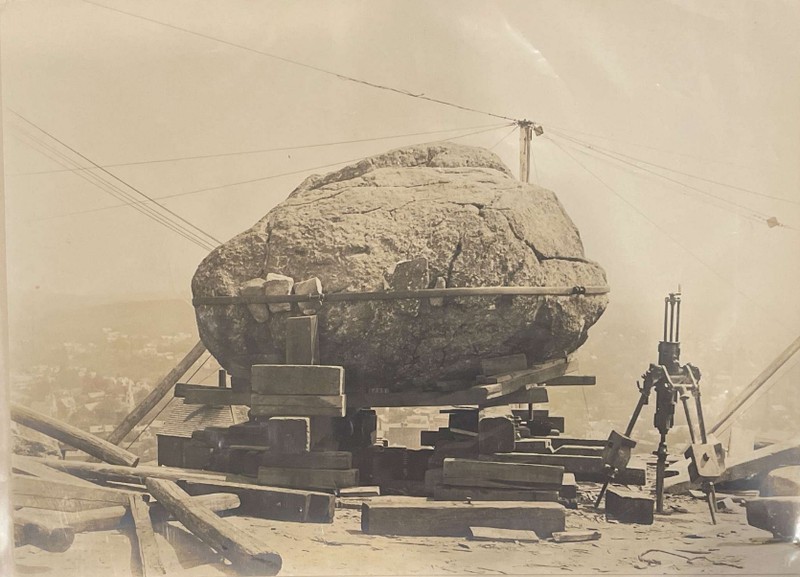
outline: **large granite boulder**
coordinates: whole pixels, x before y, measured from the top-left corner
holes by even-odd
[[[325,176],[310,176],[285,200],[249,229],[213,251],[199,266],[192,283],[194,297],[288,292],[289,283],[319,279],[324,293],[446,287],[606,285],[604,270],[585,258],[579,233],[552,191],[516,181],[501,160],[489,151],[446,142],[398,149],[362,161]],[[579,347],[608,304],[606,295],[488,297],[417,301],[323,302],[318,308],[321,363],[345,366],[347,390],[417,390],[470,385],[479,371],[480,358],[525,353],[530,364],[565,356]],[[314,310],[307,302],[289,312],[273,305],[197,305],[196,312],[201,339],[219,362],[235,374],[250,363],[283,362],[285,318]],[[294,286],[298,295],[313,292],[316,280]]]

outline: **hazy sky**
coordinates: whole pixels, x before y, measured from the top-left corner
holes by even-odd
[[[796,336],[800,321],[798,298],[800,230],[800,51],[798,2],[561,1],[477,2],[377,1],[347,2],[157,1],[101,0],[105,5],[321,68],[515,118],[527,118],[542,124],[546,137],[534,139],[535,181],[556,192],[581,232],[588,256],[605,266],[613,293],[608,315],[650,326],[657,340],[663,295],[680,284],[685,294],[685,330],[695,338],[748,351],[754,373]],[[2,85],[5,104],[102,166],[455,129],[454,136],[503,121],[386,92],[76,0],[7,2],[2,10]],[[63,168],[22,141],[34,131],[6,110],[4,120],[9,283],[12,309],[18,295],[30,291],[127,297],[142,294],[188,297],[191,275],[206,252],[129,208],[84,212],[119,202],[70,172],[22,174]],[[310,173],[309,168],[358,158],[402,145],[446,138],[446,133],[295,150],[113,167],[109,170],[154,198],[290,172],[299,174],[165,199],[167,207],[224,241],[253,224]],[[718,199],[582,149],[571,149],[563,134],[652,163],[755,191],[756,195],[646,166]],[[506,127],[456,141],[492,148],[517,172],[518,139]],[[772,228],[752,218],[753,210],[796,228]],[[554,143],[558,143],[607,184],[602,184]]]

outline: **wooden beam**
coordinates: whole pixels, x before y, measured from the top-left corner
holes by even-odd
[[[142,465],[135,468],[131,467],[74,461],[67,461],[55,459],[43,459],[37,458],[36,460],[48,466],[74,475],[85,479],[102,482],[114,482],[144,485],[145,479],[151,477],[172,480],[188,479],[211,480],[226,480],[226,474],[206,471],[180,468]]]
[[[252,571],[257,571],[263,575],[277,575],[282,565],[281,557],[249,533],[221,518],[209,509],[198,505],[191,500],[190,496],[173,482],[160,479],[146,479],[147,488],[165,508],[169,510],[188,530],[213,549],[230,560],[236,567]]]
[[[346,405],[346,399],[345,395],[319,395],[301,394],[297,395],[287,394],[265,394],[253,393],[251,403],[253,407],[258,407],[264,405],[282,407],[301,410],[317,408],[343,410]]]
[[[534,488],[538,486],[546,486],[559,487],[563,481],[564,467],[539,464],[534,465],[483,461],[464,459],[444,459],[443,474],[443,484],[457,486],[507,488]]]
[[[473,541],[505,542],[512,543],[538,543],[539,539],[534,532],[508,529],[504,529],[481,527],[470,527],[470,534],[468,538]]]
[[[509,393],[504,396],[503,389],[509,386],[502,384],[489,384],[475,386],[468,389],[448,393],[428,392],[376,393],[349,394],[347,400],[349,408],[365,407],[447,406],[460,405],[490,406],[521,402],[542,402],[547,402],[547,393],[544,387],[535,386],[525,390],[524,394],[519,393],[519,389]],[[520,397],[524,397],[524,401],[514,400]]]
[[[286,365],[319,365],[318,320],[316,314],[298,317],[291,317],[286,320]]]
[[[200,495],[223,492],[236,494],[241,501],[240,511],[250,516],[286,521],[326,523],[334,522],[335,498],[331,494],[223,481],[201,480],[179,480],[179,486],[191,495]]]
[[[591,386],[596,385],[596,376],[569,375],[565,375],[563,376],[554,378],[546,381],[546,386]]]
[[[559,498],[559,490],[509,489],[505,488],[467,487],[460,487],[440,484],[434,487],[433,498],[436,501],[509,501],[532,502],[557,502]]]
[[[149,512],[149,508],[141,496],[130,496],[129,507],[134,525],[138,556],[143,577],[150,577],[166,574],[159,552]]]
[[[338,488],[358,485],[358,469],[310,469],[267,467],[259,467],[258,480],[259,484],[299,488],[333,490]]]
[[[344,369],[340,366],[318,365],[290,365],[253,365],[251,373],[252,387],[253,392],[266,395],[310,395],[321,396],[342,395],[344,391]]]
[[[361,525],[362,531],[367,534],[420,536],[438,536],[467,537],[470,533],[470,527],[490,527],[533,531],[541,538],[546,538],[556,531],[563,531],[565,527],[565,510],[563,506],[553,503],[490,502],[466,503],[440,501],[431,502],[421,499],[417,502],[363,504],[362,508]]]
[[[604,482],[604,472],[602,458],[598,456],[569,455],[526,453],[513,452],[515,453],[499,453],[492,455],[481,455],[478,459],[506,463],[519,463],[558,466],[563,467],[564,471],[575,475],[578,481]],[[641,485],[645,484],[645,468],[630,466],[618,476],[616,482],[623,484],[630,484]]]
[[[128,505],[128,499],[134,492],[95,486],[87,487],[70,483],[64,483],[27,476],[14,474],[12,480],[12,489],[13,501],[16,506],[63,511],[77,511],[85,509],[93,509],[115,505]]]
[[[268,452],[262,453],[260,457],[260,461],[263,466],[272,467],[285,467],[301,469],[352,469],[352,453],[344,451],[313,451],[292,454]]]
[[[340,399],[341,406],[332,405],[326,406],[324,404],[319,406],[289,406],[282,404],[278,405],[262,404],[252,404],[250,411],[251,416],[268,417],[293,417],[297,416],[310,417],[344,417],[346,413],[344,396],[339,397],[331,397]]]
[[[212,386],[203,386],[184,390],[184,404],[221,406],[232,405],[249,405],[251,397],[249,392],[236,391],[232,389]]]
[[[30,544],[45,551],[59,553],[68,550],[74,541],[74,529],[57,518],[52,516],[46,517],[37,516],[27,509],[21,509],[13,513],[14,534],[15,548]]]
[[[41,462],[25,456],[12,454],[12,467],[13,471],[27,474],[38,478],[88,487],[97,487],[97,485],[77,476],[54,469]]]
[[[207,349],[199,340],[185,356],[151,391],[123,420],[108,437],[108,443],[119,444],[136,425],[163,399],[176,383],[201,356]]]
[[[90,455],[108,463],[120,465],[134,466],[138,464],[139,457],[81,429],[39,413],[16,403],[11,403],[11,418],[16,422],[83,451]]]

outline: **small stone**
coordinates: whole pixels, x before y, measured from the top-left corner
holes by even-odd
[[[317,295],[322,294],[322,284],[319,278],[315,277],[303,281],[295,283],[293,292],[297,295]],[[303,314],[315,314],[319,305],[318,302],[309,301],[307,302],[299,302],[298,305]]]
[[[262,278],[254,278],[244,283],[241,288],[240,292],[241,296],[263,296],[266,280]],[[269,309],[267,304],[248,304],[247,308],[255,320],[260,323],[266,322],[269,318]]]
[[[643,494],[614,487],[616,488],[609,488],[606,494],[606,500],[605,513],[607,519],[613,519],[625,523],[633,523],[651,525],[654,519],[654,510],[655,500]]]
[[[284,275],[273,273],[268,273],[266,279],[264,290],[266,295],[290,295],[294,286],[294,279]],[[291,303],[268,303],[269,311],[273,313],[282,312],[291,312]]]
[[[433,288],[438,289],[442,289],[447,288],[446,280],[442,276],[437,277]],[[430,305],[433,307],[442,307],[444,304],[444,298],[438,297],[430,299]]]
[[[746,503],[748,525],[771,532],[775,537],[788,540],[797,539],[797,532],[800,525],[800,496],[792,497],[772,497],[752,499]]]

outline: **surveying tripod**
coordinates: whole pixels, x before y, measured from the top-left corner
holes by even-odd
[[[656,486],[656,512],[663,513],[663,498],[667,459],[667,434],[674,424],[675,407],[679,398],[683,406],[692,444],[684,454],[690,460],[689,473],[691,481],[700,483],[706,495],[712,522],[716,524],[716,499],[713,480],[720,476],[724,470],[724,453],[721,444],[708,445],[699,384],[701,374],[698,368],[688,363],[680,365],[680,344],[679,339],[681,294],[672,292],[665,298],[663,339],[658,346],[658,365],[652,364],[642,376],[641,386],[637,381],[640,396],[624,434],[612,431],[603,453],[603,462],[607,478],[595,503],[595,508],[599,507],[610,482],[626,467],[630,457],[631,450],[636,444],[631,435],[643,407],[649,403],[651,392],[655,389],[656,397],[654,424],[660,435],[660,440],[657,451]],[[700,440],[698,445],[689,402],[693,396]]]

